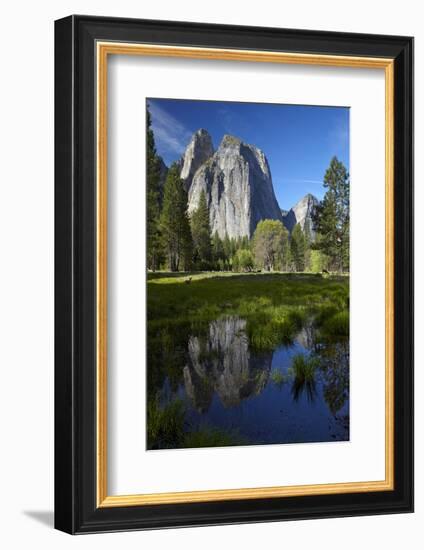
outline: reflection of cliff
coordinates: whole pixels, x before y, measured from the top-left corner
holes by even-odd
[[[214,392],[218,394],[224,406],[228,407],[238,405],[243,399],[261,392],[267,383],[271,366],[272,353],[264,353],[253,356],[249,351],[248,340],[245,332],[246,322],[236,317],[228,317],[211,322],[206,336],[202,337],[194,336],[190,337],[188,346],[189,352],[189,362],[184,368],[184,378],[187,395],[191,398],[196,408],[200,411],[205,411],[209,408]]]
[[[311,325],[305,325],[300,331],[297,335],[295,339],[297,343],[301,345],[304,349],[311,350],[314,348],[315,340],[315,328]]]

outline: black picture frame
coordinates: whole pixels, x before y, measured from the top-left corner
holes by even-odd
[[[55,22],[55,527],[71,534],[144,529],[396,513],[413,511],[413,39],[409,37],[356,34],[300,30],[141,20],[73,15]],[[96,129],[96,44],[98,40],[238,49],[247,49],[342,56],[380,57],[394,59],[394,201],[395,207],[394,230],[394,331],[394,491],[385,491],[191,503],[99,508],[96,503],[96,161],[95,133]]]

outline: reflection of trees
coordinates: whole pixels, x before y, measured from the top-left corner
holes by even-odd
[[[171,395],[176,393],[181,385],[184,381],[183,374],[183,369],[187,362],[188,346],[188,341],[192,328],[189,322],[178,321],[178,322],[155,323],[151,322],[148,326],[147,369],[147,378],[148,398],[153,397],[162,392],[164,388],[165,380],[167,383],[167,388]],[[202,329],[198,327],[198,332]]]
[[[349,396],[349,351],[347,343],[339,343],[327,346],[322,351],[323,361],[321,369],[323,380],[324,390],[324,397],[329,408],[333,415],[334,415],[342,408]]]
[[[225,407],[237,406],[244,399],[260,393],[267,384],[270,374],[273,352],[254,353],[250,351],[248,338],[246,334],[246,323],[243,319],[233,316],[194,326],[189,322],[181,322],[156,325],[152,322],[149,327],[148,344],[148,396],[152,397],[164,390],[165,380],[167,389],[170,393],[175,395],[183,384],[187,395],[199,412],[206,412],[210,406],[215,392]],[[293,399],[297,401],[303,394],[310,402],[317,396],[318,384],[322,384],[324,398],[331,413],[336,416],[349,398],[349,345],[348,340],[333,341],[323,337],[311,324],[306,324],[294,341],[308,351],[308,356],[317,362],[313,377],[305,378],[293,376],[291,392]]]
[[[313,358],[316,358],[323,385],[323,392],[324,398],[332,414],[336,415],[338,411],[342,408],[349,396],[349,343],[347,339],[343,339],[338,341],[325,339],[322,336],[312,325],[306,325],[297,335],[296,340],[301,346],[310,351]],[[298,400],[301,394],[305,391],[309,400],[313,400],[316,394],[315,381],[308,381],[295,378],[293,382],[292,393],[294,399]]]
[[[188,363],[184,368],[184,379],[186,391],[196,407],[202,413],[209,408],[214,392],[218,394],[224,406],[228,407],[238,405],[243,399],[261,392],[268,381],[272,358],[272,352],[252,355],[249,350],[248,339],[245,332],[246,322],[238,317],[227,317],[210,322],[207,334],[200,336],[191,336],[188,345],[189,359]]]

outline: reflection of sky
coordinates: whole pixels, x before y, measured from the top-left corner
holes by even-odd
[[[322,179],[332,157],[337,156],[349,169],[349,109],[344,107],[327,107],[203,101],[148,99],[158,154],[162,156],[167,165],[180,158],[192,135],[198,128],[205,128],[211,136],[216,149],[224,134],[231,134],[263,150],[269,160],[276,196],[281,208],[288,209],[307,193],[311,193],[321,200],[324,193]]]
[[[293,393],[293,376],[288,375],[294,356],[301,354],[310,355],[310,351],[303,346],[297,337],[292,346],[280,346],[272,352],[264,352],[256,356],[249,351],[250,377],[261,372],[260,358],[263,360],[262,368],[269,372],[266,378],[267,382],[262,390],[253,383],[251,395],[242,396],[237,404],[225,405],[219,391],[212,390],[213,383],[209,386],[194,376],[193,381],[197,387],[199,398],[205,388],[207,393],[212,392],[210,399],[200,400],[208,404],[206,410],[200,411],[194,406],[191,399],[187,394],[185,384],[182,383],[176,393],[179,398],[184,400],[188,407],[186,420],[189,431],[209,427],[216,427],[230,433],[243,436],[252,444],[268,444],[346,440],[348,433],[343,425],[332,414],[324,395],[324,382],[318,369],[316,373],[312,399],[305,386],[295,400]],[[169,382],[165,380],[162,389],[162,395],[166,401],[172,401],[175,397],[170,389]],[[286,378],[282,384],[277,384],[272,380],[271,372],[279,370]],[[349,402],[348,398],[337,412],[337,416],[342,417],[349,414]],[[226,383],[236,382],[237,376],[233,377],[223,372],[222,376]],[[205,372],[209,367],[204,363]]]

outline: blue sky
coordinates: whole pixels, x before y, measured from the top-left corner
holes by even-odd
[[[332,157],[336,156],[349,168],[349,107],[330,107],[229,102],[157,99],[148,99],[157,151],[168,166],[182,155],[193,133],[200,128],[205,128],[210,134],[216,150],[224,134],[233,134],[243,141],[259,147],[265,153],[270,166],[274,188],[280,207],[287,210],[307,193],[311,193],[319,199],[323,197],[325,191],[321,181]]]

